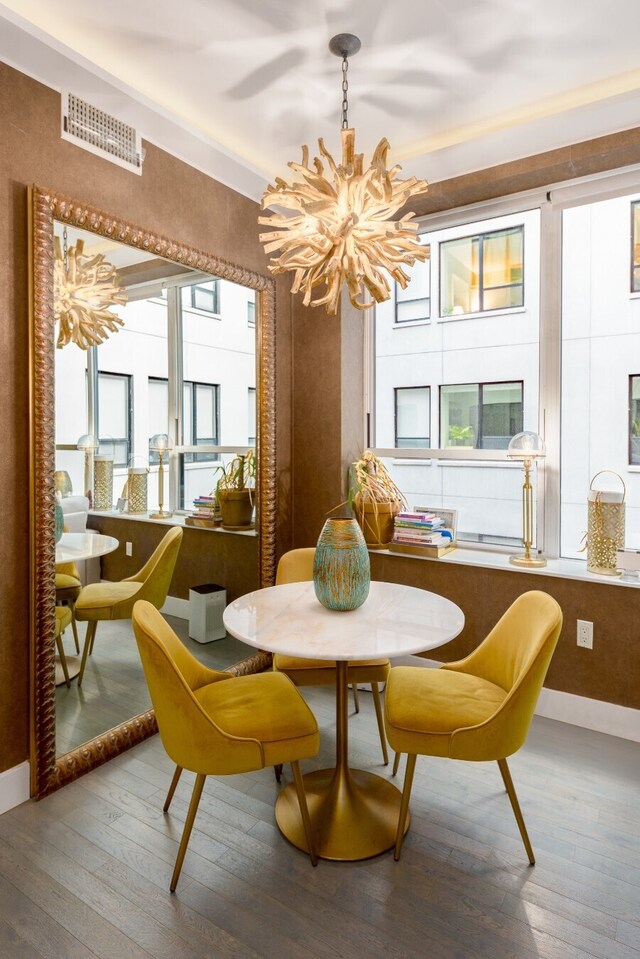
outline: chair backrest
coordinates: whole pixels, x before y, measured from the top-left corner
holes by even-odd
[[[156,608],[160,608],[165,602],[177,559],[182,540],[183,530],[179,527],[171,527],[158,545],[149,559],[139,572],[128,578],[124,581],[142,582],[143,586],[136,595],[137,599],[146,600],[153,604]]]
[[[146,601],[136,601],[132,615],[133,627],[163,746],[172,760],[183,768],[206,774],[223,774],[257,769],[264,765],[262,746],[257,740],[237,738],[226,734],[206,713],[194,695],[194,691],[211,682],[222,681],[232,683],[237,681],[227,673],[207,669],[191,654],[154,606]]]
[[[486,759],[505,758],[520,748],[526,738],[541,688],[562,628],[562,612],[557,602],[549,595],[541,591],[530,591],[521,595],[507,610],[482,643],[466,658],[442,667],[478,676],[504,689],[508,695],[496,712],[486,723]],[[454,735],[456,743],[453,753],[457,756],[464,747],[465,729]]]
[[[299,582],[311,581],[313,577],[313,566],[315,554],[315,547],[294,549],[283,554],[278,563],[276,575],[276,585]]]

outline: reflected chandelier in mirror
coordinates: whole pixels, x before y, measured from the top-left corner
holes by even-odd
[[[30,496],[31,512],[30,545],[32,586],[31,646],[32,650],[31,690],[32,712],[32,796],[43,796],[156,732],[153,711],[142,713],[56,759],[55,706],[55,478],[55,404],[54,221],[117,241],[198,271],[248,287],[259,293],[256,305],[256,446],[258,465],[256,508],[258,520],[260,586],[271,585],[275,575],[276,479],[275,392],[275,300],[273,280],[222,259],[138,227],[89,206],[35,186],[30,192],[31,287],[30,372]],[[239,672],[249,672],[264,667],[259,655],[233,668]]]

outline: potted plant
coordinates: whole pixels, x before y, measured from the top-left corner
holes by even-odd
[[[385,549],[390,545],[393,536],[394,518],[406,504],[406,500],[380,459],[367,449],[358,460],[350,465],[350,502],[354,508],[356,517],[362,529],[366,541],[370,548]]]
[[[222,516],[222,527],[229,529],[244,529],[251,528],[255,493],[256,463],[255,451],[251,449],[245,454],[237,454],[225,465],[218,467],[216,471],[220,474],[216,486],[216,496]]]
[[[449,438],[454,446],[472,446],[473,427],[471,425],[463,426],[458,426],[454,425],[449,427]]]

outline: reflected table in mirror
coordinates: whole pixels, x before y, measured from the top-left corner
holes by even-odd
[[[56,566],[68,563],[74,563],[104,556],[118,548],[119,542],[116,538],[98,533],[86,532],[72,533],[68,532],[63,534],[56,545],[55,560]],[[77,655],[66,655],[66,661],[69,679],[73,679],[79,674],[81,665],[81,657]],[[55,685],[59,686],[66,682],[59,656],[56,654],[56,670]]]
[[[337,662],[336,708],[336,767],[305,774],[304,781],[318,856],[329,860],[354,861],[372,857],[394,846],[401,800],[400,790],[390,781],[372,773],[348,767],[348,664],[350,660],[390,659],[436,648],[456,637],[464,627],[464,614],[454,603],[431,592],[398,584],[372,581],[368,598],[359,609],[346,612],[327,610],[317,601],[312,581],[270,587],[242,596],[225,609],[224,622],[228,633],[252,646],[278,654]],[[277,798],[275,813],[279,828],[295,847],[308,851],[294,785],[288,785]]]

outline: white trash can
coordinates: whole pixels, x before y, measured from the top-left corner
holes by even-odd
[[[226,589],[219,585],[210,583],[189,588],[189,636],[197,642],[206,643],[226,637],[226,632],[223,621],[223,613],[226,606]]]

